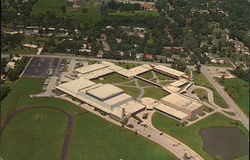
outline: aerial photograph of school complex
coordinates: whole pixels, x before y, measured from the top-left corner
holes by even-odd
[[[250,59],[249,0],[62,0],[1,0],[1,87],[0,160],[249,160],[249,63]]]

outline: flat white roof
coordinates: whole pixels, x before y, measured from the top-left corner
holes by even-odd
[[[170,85],[166,87],[167,89],[172,91],[173,92],[177,92],[181,89],[180,88],[173,86]]]
[[[177,70],[173,69],[172,68],[161,65],[158,65],[154,68],[156,69],[164,72],[169,73],[178,77],[184,75],[185,75],[185,73]]]
[[[117,71],[117,73],[118,73],[125,76],[126,77],[132,77],[137,75],[151,70],[152,68],[151,69],[150,65],[146,64],[139,66],[129,69],[125,69]]]
[[[170,85],[176,87],[182,86],[183,85],[187,83],[188,81],[185,79],[182,79],[178,80],[168,85]]]
[[[81,67],[74,70],[77,72],[83,74],[95,71],[103,68],[107,67],[109,66],[102,63],[98,64],[98,63],[95,64],[83,67]]]
[[[96,70],[92,72],[91,72],[81,75],[78,76],[85,79],[91,79],[98,78],[104,75],[114,72],[114,71],[108,68],[101,68],[103,69]]]
[[[109,84],[104,84],[106,85],[103,85],[94,89],[88,90],[86,93],[93,96],[98,98],[99,99],[106,99],[118,94],[124,92],[123,90],[113,85]]]
[[[91,86],[95,85],[95,83],[91,81],[83,79],[76,79],[78,80],[74,80],[66,83],[61,84],[58,86],[56,86],[56,88],[63,89],[67,90],[75,94],[77,94],[79,90],[84,89]]]
[[[158,104],[154,106],[154,108],[163,112],[171,115],[179,119],[182,119],[188,116],[189,115],[185,113],[174,108],[168,106],[161,103],[158,103]]]
[[[133,98],[129,95],[125,93],[121,94],[117,96],[111,98],[103,102],[111,106],[118,103],[128,99],[129,99]]]
[[[125,111],[125,115],[127,115],[133,113],[134,113],[145,108],[145,106],[133,100],[130,101],[124,104],[119,107],[116,108],[110,113],[120,118],[122,118],[122,117],[123,107]]]
[[[161,101],[165,101],[178,106],[181,107],[185,108],[187,110],[192,111],[202,106],[203,105],[196,100],[190,97],[186,96],[176,93],[173,93],[169,95],[162,98]]]

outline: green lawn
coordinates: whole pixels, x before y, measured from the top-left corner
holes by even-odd
[[[93,81],[97,83],[105,83],[103,84],[110,83],[120,83],[127,82],[130,80],[126,78],[119,75],[115,73],[111,74],[110,74],[103,77],[101,77],[105,79],[101,80],[99,79],[93,80]]]
[[[31,98],[27,95],[41,92],[44,79],[34,79],[22,78],[13,85],[13,89],[3,101],[1,101],[1,121],[5,118],[7,114],[17,109],[32,106],[48,106],[57,107],[67,111],[76,117],[75,122],[70,155],[70,159],[74,160],[77,159],[103,159],[116,160],[121,158],[128,159],[151,159],[163,160],[168,159],[176,159],[172,154],[163,148],[147,140],[140,136],[136,136],[131,132],[117,126],[115,126],[104,120],[90,113],[82,114],[86,111],[69,102],[63,100],[51,98]],[[62,141],[64,137],[64,132],[66,124],[66,117],[61,113],[53,110],[45,109],[34,109],[19,114],[13,119],[12,119],[1,137],[1,157],[14,160],[27,159],[41,160],[48,159],[59,159],[62,147]]]
[[[233,99],[246,115],[249,116],[249,86],[248,82],[245,81],[238,78],[233,78],[235,79],[225,79],[224,83],[220,83],[222,82],[218,79],[217,80],[219,83],[225,87],[225,89],[227,92]]]
[[[138,97],[140,93],[140,90],[136,88],[130,87],[117,86],[120,88],[124,90],[126,94],[127,94],[133,97],[134,98]]]
[[[197,95],[200,99],[205,101],[208,102],[208,95],[206,91],[202,89],[198,88],[196,89],[195,90],[194,88],[193,93]]]
[[[157,113],[153,115],[153,117],[152,122],[155,127],[160,130],[176,138],[187,145],[193,149],[199,154],[206,160],[212,160],[212,157],[202,149],[203,147],[203,143],[202,139],[199,135],[200,130],[204,128],[219,126],[232,127],[236,127],[236,123],[230,123],[234,121],[220,114],[214,114],[205,119],[202,120],[188,127],[184,127],[180,125],[176,125],[178,122],[169,118],[158,113]],[[248,132],[240,122],[239,123],[238,128],[242,131],[248,136]]]
[[[143,97],[150,97],[158,100],[168,95],[168,93],[164,91],[159,88],[155,88],[151,87],[153,88],[147,88],[143,89],[145,90],[145,93]]]
[[[125,12],[117,12],[109,13],[109,15],[113,15],[124,16],[137,16],[135,15],[142,16],[159,16],[159,13],[156,11],[129,11]]]
[[[160,73],[156,72],[154,72],[156,76],[159,80],[176,80],[173,78]]]
[[[138,75],[141,77],[145,79],[150,80],[153,78],[154,78],[154,76],[150,70],[149,72],[145,72],[145,73]]]
[[[25,159],[41,160],[50,159],[60,159],[60,155],[64,138],[65,132],[64,133],[67,122],[67,119],[65,115],[58,111],[46,109],[33,109],[18,114],[12,119],[4,131],[1,140],[0,151],[1,149],[0,157],[4,159],[18,160]]]
[[[38,0],[38,2],[34,5],[32,10],[32,14],[45,13],[48,11],[50,11],[54,13],[58,16],[65,17],[70,17],[74,19],[75,20],[83,22],[94,22],[98,21],[101,17],[99,6],[100,6],[101,2],[94,1],[97,2],[93,5],[84,5],[76,10],[73,9],[72,6],[73,3],[68,1],[69,0]],[[62,5],[66,7],[66,13],[63,13],[61,9]],[[87,12],[86,13],[82,12],[83,8],[83,7],[87,8]]]
[[[193,80],[196,85],[198,85],[206,87],[212,90],[213,91],[214,101],[215,103],[223,108],[228,108],[228,106],[226,102],[224,100],[215,89],[211,84],[204,76],[201,72],[200,74],[194,71],[193,72]]]
[[[70,156],[70,160],[121,160],[119,159],[128,160],[167,160],[165,159],[173,160],[177,159],[161,147],[152,142],[147,141],[145,138],[127,130],[109,123],[110,122],[105,121],[98,117],[91,114],[87,114],[76,119],[74,129],[74,138],[72,141]]]
[[[138,83],[138,85],[140,85],[142,87],[146,86],[150,86],[152,85],[141,80],[137,79]]]

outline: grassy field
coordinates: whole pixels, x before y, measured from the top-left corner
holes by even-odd
[[[100,159],[112,160],[117,160],[121,159],[126,160],[137,160],[141,159],[146,160],[164,160],[168,159],[175,160],[176,158],[170,154],[167,153],[164,149],[157,145],[153,143],[148,141],[144,138],[129,131],[120,127],[118,127],[107,122],[96,116],[90,115],[92,114],[87,114],[76,119],[75,122],[74,133],[74,137],[71,148],[70,157],[71,160],[96,160]]]
[[[222,83],[218,78],[217,80],[219,83],[225,87],[225,89],[227,92],[233,99],[247,116],[249,116],[249,86],[248,82],[245,81],[237,78],[233,78],[235,79],[225,79],[224,83]]]
[[[115,73],[111,74],[110,74],[103,77],[101,77],[105,79],[101,80],[99,79],[93,80],[93,81],[97,83],[105,83],[103,84],[110,83],[120,83],[127,82],[130,80],[126,78],[119,75]]]
[[[1,101],[1,121],[5,118],[7,114],[17,109],[18,109],[30,106],[48,106],[57,107],[67,111],[76,117],[74,128],[74,133],[70,155],[70,159],[74,160],[77,159],[102,159],[117,160],[118,158],[133,159],[139,159],[143,156],[143,159],[176,159],[171,153],[159,146],[147,140],[140,136],[136,136],[131,132],[117,126],[115,126],[92,114],[81,114],[86,111],[69,102],[58,99],[50,98],[29,98],[28,95],[41,92],[42,85],[44,80],[40,79],[32,79],[22,78],[13,85],[13,89],[3,101]],[[43,109],[34,109],[19,114],[13,119],[10,122],[3,134],[1,138],[0,146],[5,149],[1,149],[1,157],[5,157],[5,159],[12,159],[16,160],[33,158],[34,160],[55,159],[59,159],[62,147],[62,138],[64,138],[64,131],[66,123],[65,118],[61,113],[53,110]]]
[[[157,72],[154,72],[156,76],[159,80],[174,80],[174,78],[172,78]]]
[[[128,94],[134,98],[138,97],[140,93],[140,90],[136,88],[128,87],[119,86],[119,88],[123,89],[125,92],[126,93]]]
[[[165,92],[159,88],[146,88],[144,89],[145,91],[144,97],[149,97],[154,98],[159,100],[160,99],[166,96],[167,95],[169,94]]]
[[[193,72],[193,80],[196,85],[198,85],[206,87],[212,90],[213,91],[214,101],[215,103],[223,108],[228,108],[228,106],[226,102],[224,100],[215,89],[210,83],[203,75],[202,73],[198,74],[197,72]]]
[[[203,147],[203,143],[202,139],[199,135],[200,130],[204,128],[219,126],[232,127],[237,127],[248,136],[248,132],[240,122],[238,126],[231,120],[232,119],[227,118],[220,114],[214,114],[205,119],[202,120],[197,123],[192,125],[188,127],[184,127],[180,125],[176,126],[177,122],[158,113],[157,113],[153,115],[153,117],[152,122],[155,127],[160,130],[176,138],[187,145],[193,149],[205,159],[208,160],[212,160],[212,157],[202,149]]]
[[[153,78],[154,78],[154,76],[150,70],[149,72],[145,72],[145,73],[138,75],[141,77],[145,79],[150,80]]]
[[[0,149],[1,151],[0,156],[4,159],[10,159],[14,160],[29,159],[37,160],[52,159],[60,159],[60,155],[64,138],[66,123],[67,125],[67,119],[63,113],[54,110],[44,109],[32,109],[34,110],[29,110],[21,113],[15,116],[10,122],[6,128],[1,138],[1,142]]]
[[[198,89],[194,89],[193,92],[193,93],[197,95],[200,99],[205,101],[208,102],[208,96],[206,91],[202,89],[196,88]]]
[[[109,13],[109,15],[124,16],[137,16],[135,15],[142,16],[159,16],[159,12],[155,11],[128,11],[126,12],[117,12]]]
[[[73,3],[68,1],[69,0],[38,0],[38,2],[34,5],[32,10],[32,14],[45,13],[48,11],[52,11],[54,13],[58,16],[65,17],[70,17],[74,19],[74,20],[78,20],[82,22],[94,22],[98,21],[101,17],[99,7],[101,3],[100,1],[99,3],[95,0],[90,0],[91,2],[93,1],[93,3],[87,2],[89,3],[81,3],[79,8],[76,10],[75,11],[72,7]],[[64,6],[66,7],[66,13],[63,13],[61,7]],[[86,13],[82,12],[83,8],[87,8],[87,12]]]

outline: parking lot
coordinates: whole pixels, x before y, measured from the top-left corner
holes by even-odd
[[[34,57],[31,61],[29,65],[26,69],[23,75],[23,77],[30,78],[45,78],[47,77],[48,71],[54,59],[55,58],[46,58],[38,57]]]

